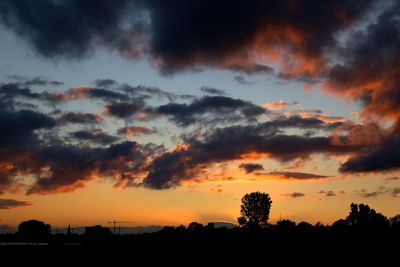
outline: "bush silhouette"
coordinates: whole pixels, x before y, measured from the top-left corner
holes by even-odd
[[[249,194],[244,195],[241,201],[242,202],[241,207],[241,217],[238,218],[238,223],[243,226],[248,227],[255,227],[266,226],[269,218],[269,215],[272,202],[268,193],[254,192]]]
[[[35,220],[27,220],[29,221],[24,221],[18,225],[18,230],[24,238],[25,238],[30,242],[35,242],[44,241],[50,236],[51,230],[51,225],[45,223],[41,221]]]

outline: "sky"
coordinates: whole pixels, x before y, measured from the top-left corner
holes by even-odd
[[[14,227],[24,220],[39,219],[58,227],[106,224],[110,220],[133,221],[132,225],[179,225],[197,221],[203,223],[220,221],[235,222],[240,213],[240,200],[244,194],[256,191],[267,192],[272,198],[271,223],[281,219],[300,221],[331,223],[347,215],[351,202],[366,203],[387,216],[399,214],[400,180],[400,69],[400,4],[396,1],[371,0],[337,1],[292,0],[198,1],[118,0],[114,1],[46,0],[1,0],[0,5],[0,193],[0,225]]]

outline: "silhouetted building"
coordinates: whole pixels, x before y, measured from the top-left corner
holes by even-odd
[[[72,233],[71,228],[69,223],[67,231],[67,236],[71,236]]]
[[[97,225],[93,226],[89,226],[85,227],[85,236],[91,239],[102,239],[107,238],[111,236],[111,232],[109,227],[103,227],[100,225]]]

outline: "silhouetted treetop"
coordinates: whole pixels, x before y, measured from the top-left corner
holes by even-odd
[[[45,223],[41,221],[35,220],[30,220],[26,221],[23,221],[23,222],[19,224],[18,229],[19,232],[30,241],[37,241],[41,239],[47,238],[50,234],[51,232],[51,225]]]
[[[398,229],[400,229],[400,214],[399,214],[395,215],[396,216],[390,218],[390,222],[392,227]]]
[[[258,192],[255,192],[244,195],[241,201],[242,202],[241,207],[241,217],[238,218],[238,223],[243,226],[250,227],[254,227],[265,226],[269,218],[270,209],[271,207],[272,201],[269,195],[270,194]]]
[[[362,228],[371,227],[378,228],[385,227],[389,227],[390,223],[388,219],[383,215],[381,213],[377,213],[374,209],[371,209],[368,205],[364,204],[358,204],[352,203],[350,206],[350,212],[346,219],[347,226],[354,227]]]

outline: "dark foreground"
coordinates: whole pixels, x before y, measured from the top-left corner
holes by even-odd
[[[400,232],[392,229],[375,231],[367,230],[338,230],[321,228],[317,229],[292,230],[288,229],[281,230],[263,229],[254,230],[246,229],[220,229],[192,231],[166,230],[151,234],[98,237],[76,236],[72,238],[64,236],[53,237],[48,244],[34,245],[0,245],[0,255],[3,260],[12,260],[13,266],[19,266],[27,263],[33,266],[48,264],[55,266],[79,266],[85,262],[91,266],[98,264],[124,264],[131,266],[143,266],[160,263],[169,265],[173,264],[198,265],[213,265],[218,264],[224,266],[228,264],[257,264],[273,266],[280,265],[285,266],[290,265],[347,266],[351,264],[356,266],[371,265],[383,266],[390,263],[394,266],[398,266],[400,250]],[[70,244],[66,241],[75,241]]]

